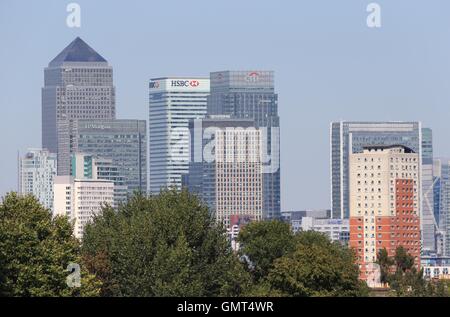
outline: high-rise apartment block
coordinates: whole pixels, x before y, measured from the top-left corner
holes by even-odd
[[[70,175],[70,170],[71,137],[74,124],[79,119],[115,119],[115,89],[113,85],[113,70],[106,60],[81,39],[78,37],[50,62],[44,73],[44,86],[42,90],[42,147],[53,153],[57,153],[58,165],[58,175]]]
[[[356,122],[341,121],[330,123],[330,142],[331,190],[332,218],[348,219],[350,210],[349,169],[349,158],[352,153],[362,152],[363,148],[367,146],[379,146],[402,145],[411,149],[419,155],[419,162],[421,178],[419,187],[421,227],[422,233],[422,250],[424,254],[436,251],[435,236],[435,222],[433,210],[433,175],[432,171],[433,165],[432,136],[431,129],[423,128],[420,122]]]
[[[279,133],[280,121],[278,114],[278,97],[275,92],[274,81],[274,71],[226,71],[212,72],[210,75],[211,92],[208,98],[208,115],[212,116],[217,115],[227,115],[232,118],[253,120],[255,127],[260,130],[262,142],[262,158],[261,162],[263,169],[263,218],[281,218],[280,199],[280,135]]]
[[[54,184],[54,192],[55,196],[54,203],[54,215],[67,216],[74,224],[74,236],[82,240],[86,224],[92,221],[93,217],[99,213],[103,204],[108,204],[112,206],[114,202],[114,183],[108,180],[80,179],[76,179],[71,176],[56,176]]]
[[[205,117],[207,99],[210,89],[209,78],[164,77],[151,79],[149,86],[149,149],[150,171],[150,193],[159,193],[161,188],[172,187],[181,189],[182,176],[188,172],[189,166],[189,133],[188,124],[190,119],[200,119]]]
[[[355,249],[362,279],[367,279],[371,270],[370,265],[376,262],[378,251],[385,248],[389,256],[393,256],[397,247],[403,246],[409,254],[415,257],[415,265],[420,265],[421,244],[420,217],[419,213],[420,199],[420,155],[410,148],[400,145],[390,146],[366,146],[361,153],[352,153],[349,157],[349,172],[350,240],[350,246]]]
[[[57,163],[56,154],[49,153],[47,150],[37,149],[29,149],[23,157],[19,157],[18,166],[18,192],[21,194],[33,194],[40,202],[45,207],[52,211],[53,211],[53,182],[57,169]]]

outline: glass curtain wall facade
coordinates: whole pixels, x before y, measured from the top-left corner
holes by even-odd
[[[145,193],[147,190],[147,154],[146,147],[147,143],[146,124],[146,120],[138,120],[118,119],[116,120],[78,120],[77,124],[74,128],[74,135],[72,152],[90,154],[106,159],[111,159],[114,166],[118,168],[119,175],[124,178],[124,184],[128,189],[128,193],[131,194],[135,191],[141,191]]]
[[[189,167],[189,120],[205,118],[206,112],[206,103],[210,87],[208,78],[163,77],[151,79],[149,86],[149,149],[150,171],[150,192],[157,194],[163,188],[173,187],[179,190],[182,185],[182,176],[188,173]]]

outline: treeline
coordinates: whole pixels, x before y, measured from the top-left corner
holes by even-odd
[[[33,196],[21,197],[14,193],[7,194],[0,205],[0,296],[369,296],[370,292],[365,283],[358,279],[359,273],[352,250],[338,243],[331,242],[324,235],[314,232],[292,233],[288,224],[277,221],[252,222],[243,228],[238,238],[241,247],[238,253],[233,252],[223,227],[215,222],[206,206],[195,196],[186,191],[178,192],[169,190],[155,196],[136,195],[116,210],[109,206],[104,206],[101,213],[86,228],[82,244],[72,236],[72,226],[66,217],[53,217]],[[405,291],[396,291],[396,295],[408,295],[411,289],[407,278],[402,287]],[[69,272],[67,268],[70,263],[78,264],[81,271]],[[390,271],[382,277],[396,285]],[[439,296],[447,295],[447,287],[439,288]],[[79,285],[71,280],[79,272]],[[398,277],[412,270],[411,268],[398,273]],[[392,266],[389,262],[382,267]],[[416,271],[414,278],[420,278]]]

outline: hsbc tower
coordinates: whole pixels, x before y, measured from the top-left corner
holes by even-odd
[[[150,193],[157,194],[164,188],[172,188],[181,189],[182,183],[182,175],[189,172],[189,120],[205,118],[207,110],[207,97],[210,91],[210,78],[186,77],[163,77],[151,79],[149,83],[149,164],[150,175],[149,184]]]

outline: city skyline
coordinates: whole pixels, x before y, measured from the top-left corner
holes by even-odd
[[[447,25],[443,22],[427,20],[428,24],[413,28],[418,34],[406,31],[416,23],[411,22],[420,16],[416,10],[409,12],[412,21],[402,20],[403,25],[395,25],[395,15],[401,12],[404,1],[399,4],[388,4],[384,1],[379,1],[387,12],[383,27],[376,31],[368,29],[363,23],[366,14],[363,6],[344,4],[338,5],[327,3],[328,8],[322,11],[315,5],[304,4],[316,17],[320,17],[319,22],[306,19],[303,23],[324,24],[317,29],[318,38],[306,37],[308,45],[296,44],[294,51],[304,58],[316,55],[311,67],[289,55],[290,68],[278,58],[269,59],[257,43],[258,53],[241,52],[228,59],[223,52],[215,59],[199,62],[206,53],[200,54],[200,60],[192,54],[197,63],[189,67],[169,52],[166,63],[160,63],[161,57],[145,61],[146,65],[139,70],[134,63],[129,64],[125,53],[110,36],[101,39],[100,20],[95,22],[88,17],[100,15],[99,5],[80,1],[85,19],[80,30],[69,29],[64,24],[65,4],[50,6],[49,13],[60,12],[60,20],[42,21],[46,25],[60,25],[61,31],[53,31],[56,36],[46,47],[36,46],[30,59],[20,65],[11,61],[12,48],[28,47],[35,39],[13,43],[2,52],[2,72],[0,83],[5,89],[0,99],[3,111],[1,126],[4,136],[18,124],[18,112],[23,112],[24,132],[17,134],[17,140],[5,141],[5,154],[2,158],[2,179],[0,183],[0,194],[17,189],[15,164],[17,149],[23,154],[27,148],[40,146],[39,126],[32,122],[40,112],[38,87],[43,87],[42,69],[62,48],[79,35],[103,55],[115,70],[114,84],[117,89],[116,109],[119,118],[147,119],[148,96],[146,86],[150,78],[169,74],[207,76],[210,72],[222,69],[274,69],[280,98],[281,136],[281,161],[283,165],[281,180],[282,210],[305,208],[329,208],[329,162],[328,127],[330,122],[342,119],[351,120],[384,120],[421,121],[423,125],[433,130],[435,157],[449,156],[450,152],[446,132],[447,105],[450,99],[446,88],[450,82],[444,76],[450,69],[450,47],[442,42]],[[324,48],[336,48],[320,41],[321,37],[333,33],[329,28],[334,22],[337,26],[337,37],[348,44],[353,39],[360,40],[367,47],[354,50],[340,46],[334,57],[330,57],[332,50],[327,51],[325,61]],[[17,79],[7,76],[9,68],[11,64],[29,77],[18,76],[25,83],[24,90],[36,92],[13,97],[10,91],[16,91]],[[258,28],[268,27],[260,21],[251,26],[243,23],[244,14],[238,12],[237,23],[247,26],[246,31],[258,38]],[[441,11],[449,5],[442,1],[439,5],[425,7],[412,5],[413,9],[422,9],[424,14]],[[291,44],[286,37],[272,38],[274,47],[283,51]],[[336,81],[342,67],[348,68],[351,76],[347,74],[343,84]],[[137,51],[144,46],[144,55],[153,52],[144,43],[138,42],[133,47]],[[269,12],[271,5],[265,1],[256,9],[260,13]],[[347,22],[328,16],[330,12],[351,17]],[[1,34],[11,38],[11,28],[1,26]],[[319,87],[326,85],[323,95],[313,94]],[[10,19],[2,14],[1,23],[13,23]],[[19,9],[14,3],[2,12]],[[364,84],[358,85],[353,77],[365,79]],[[427,39],[427,32],[436,31],[434,38]],[[397,66],[395,74],[386,71],[393,65]],[[31,12],[40,12],[41,8],[33,4]],[[130,9],[144,8],[148,6],[141,3]],[[321,61],[326,62],[313,73],[313,66],[317,67]],[[191,9],[186,17],[199,15]],[[36,30],[18,33],[18,38]],[[284,29],[290,24],[284,21],[279,28]],[[355,29],[346,36],[342,32],[349,31],[351,26]],[[157,4],[155,10],[164,8],[164,4]],[[321,106],[325,111],[310,111]],[[379,70],[370,65],[370,61],[374,61]],[[23,57],[19,48],[16,59]],[[304,36],[299,26],[295,31]],[[304,149],[315,155],[305,155]],[[112,16],[119,15],[113,9]],[[389,88],[395,82],[396,89]],[[131,31],[132,25],[124,28]],[[316,170],[313,176],[309,169]],[[40,41],[46,37],[41,33]],[[385,78],[388,73],[393,79]],[[294,5],[297,9],[303,5]],[[167,32],[176,32],[174,28]],[[28,62],[34,62],[31,68]],[[359,106],[364,100],[364,107]],[[406,38],[398,38],[406,34]]]

